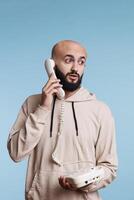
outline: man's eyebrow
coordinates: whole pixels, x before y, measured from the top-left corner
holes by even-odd
[[[86,61],[86,57],[85,56],[81,56],[80,59],[85,59]]]
[[[66,54],[68,55],[65,55],[65,57],[69,57],[74,58],[74,56],[70,54]],[[86,57],[84,56],[82,56],[78,59],[85,59],[86,61]]]
[[[69,57],[74,58],[74,56],[70,54],[66,54],[68,55],[65,55],[65,57]]]

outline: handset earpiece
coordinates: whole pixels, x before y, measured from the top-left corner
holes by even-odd
[[[56,75],[54,69],[55,63],[53,59],[46,59],[44,64],[45,66],[46,71],[48,75],[48,77],[50,77],[52,73],[53,73],[56,79]],[[57,95],[59,99],[64,99],[65,93],[63,89],[61,88],[58,89],[58,94]]]

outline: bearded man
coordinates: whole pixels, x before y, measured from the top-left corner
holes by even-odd
[[[98,190],[106,186],[113,181],[116,176],[117,166],[117,158],[115,136],[115,132],[114,119],[108,106],[102,102],[96,99],[95,95],[81,86],[82,78],[84,72],[87,55],[86,49],[79,42],[68,40],[57,42],[52,49],[52,56],[51,56],[55,63],[55,67],[54,68],[56,76],[52,73],[42,90],[42,94],[34,95],[27,98],[21,108],[18,117],[11,130],[8,141],[8,148],[11,158],[16,162],[20,161],[26,157],[28,157],[28,166],[26,179],[25,196],[26,200],[101,200]],[[93,167],[94,169],[101,168],[103,171],[103,176],[98,178],[98,180],[84,187],[77,188],[69,182],[66,176],[86,169],[90,171]],[[65,95],[64,99],[58,99],[57,94],[60,88],[64,89]]]

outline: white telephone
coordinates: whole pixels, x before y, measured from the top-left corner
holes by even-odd
[[[52,73],[53,73],[55,77],[56,79],[56,77],[54,69],[55,63],[53,59],[46,59],[44,64],[45,66],[46,71],[49,77],[50,77]],[[64,99],[65,93],[63,89],[61,88],[58,89],[58,94],[57,95],[59,99]]]
[[[96,167],[98,168],[91,168],[90,170],[88,169],[83,170],[80,172],[76,172],[73,174],[65,176],[68,181],[69,182],[76,188],[78,188],[86,186],[92,183],[99,182],[104,176],[104,170],[100,167]]]

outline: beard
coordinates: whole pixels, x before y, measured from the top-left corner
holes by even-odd
[[[59,70],[57,66],[55,66],[55,73],[57,78],[60,79],[60,82],[63,86],[63,90],[68,91],[74,91],[79,88],[80,88],[81,82],[82,82],[83,74],[81,76],[74,70],[73,70],[65,75]],[[67,76],[70,75],[74,75],[76,76],[77,74],[78,78],[77,82],[73,83],[72,83],[67,80]]]

